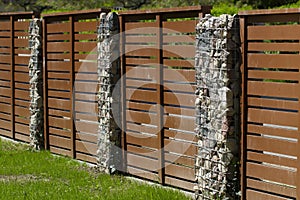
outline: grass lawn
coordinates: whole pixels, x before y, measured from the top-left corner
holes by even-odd
[[[138,182],[119,176],[111,176],[99,173],[85,165],[68,158],[52,155],[47,151],[37,152],[33,152],[25,145],[8,142],[0,139],[0,199],[10,200],[35,199],[43,200],[64,199],[113,199],[111,200],[122,199],[135,200],[139,199],[143,200],[154,199],[181,199],[179,200],[190,199],[183,194],[177,191],[164,189],[157,186],[152,186]]]

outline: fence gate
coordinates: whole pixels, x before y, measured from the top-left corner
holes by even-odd
[[[30,115],[29,106],[30,102],[29,89],[30,88],[29,81],[29,72],[28,65],[30,57],[30,51],[28,47],[29,32],[28,31],[30,19],[35,15],[31,12],[19,12],[17,13],[1,13],[0,16],[0,135],[25,142],[29,142],[29,121]]]
[[[97,30],[98,20],[101,12],[108,12],[99,8],[98,10],[52,14],[43,16],[44,20],[44,57],[45,61],[44,80],[45,132],[46,146],[51,152],[70,156],[77,159],[87,161],[92,163],[96,163],[97,139],[97,130],[98,126],[97,113],[97,101],[96,97],[97,91],[97,65],[96,61],[97,57]]]
[[[244,63],[243,70],[244,77],[243,84],[243,150],[242,179],[243,195],[244,199],[300,199],[300,148],[299,141],[300,137],[299,130],[300,126],[299,109],[300,87],[299,82],[300,76],[299,72],[300,66],[300,47],[299,43],[300,37],[300,31],[299,20],[300,14],[298,9],[290,10],[253,11],[240,13],[242,22],[243,50]]]
[[[195,82],[194,60],[195,50],[195,28],[199,18],[210,11],[210,7],[190,7],[177,9],[165,9],[153,11],[132,11],[120,13],[120,18],[122,37],[122,71],[124,79],[122,83],[123,95],[123,119],[123,145],[127,171],[129,174],[188,190],[193,191],[195,177],[194,172],[194,159],[196,151],[194,131],[195,125],[194,96]]]

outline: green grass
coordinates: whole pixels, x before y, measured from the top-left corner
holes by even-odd
[[[36,152],[31,151],[29,147],[24,145],[4,141],[0,139],[0,199],[10,200],[35,199],[43,200],[66,199],[101,199],[105,200],[138,199],[144,200],[153,199],[190,199],[182,193],[177,191],[166,189],[156,186],[152,186],[131,180],[127,178],[117,175],[111,176],[97,172],[91,168],[74,160],[64,157],[51,155],[48,151]]]

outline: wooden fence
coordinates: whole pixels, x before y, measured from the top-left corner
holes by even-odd
[[[300,149],[299,151],[300,143],[299,99],[300,91],[299,79],[300,59],[300,47],[299,42],[300,38],[299,23],[300,12],[298,8],[288,10],[270,10],[241,12],[241,26],[244,64],[242,68],[243,76],[243,120],[242,127],[243,131],[242,152],[242,190],[244,199],[300,199]]]
[[[45,133],[45,140],[46,149],[50,149],[51,152],[70,156],[77,159],[86,161],[96,163],[97,139],[97,130],[98,126],[97,113],[97,100],[96,96],[97,92],[97,28],[99,21],[97,20],[102,12],[109,12],[109,10],[100,9],[81,12],[73,12],[45,15],[43,16],[44,22],[44,79]]]
[[[19,12],[17,13],[1,13],[0,16],[0,135],[26,142],[29,142],[29,119],[30,115],[29,106],[30,102],[29,89],[30,88],[29,81],[29,71],[28,66],[30,55],[30,51],[28,47],[29,31],[28,33],[29,22],[34,16],[34,12]]]
[[[121,66],[124,79],[122,84],[123,94],[123,119],[123,136],[124,160],[129,174],[192,191],[194,186],[195,179],[194,168],[196,149],[196,140],[194,132],[195,124],[195,108],[194,104],[195,78],[194,62],[195,50],[195,28],[199,18],[210,12],[210,7],[202,7],[189,7],[182,9],[166,9],[151,11],[132,11],[120,13],[120,21],[122,36],[122,62]]]

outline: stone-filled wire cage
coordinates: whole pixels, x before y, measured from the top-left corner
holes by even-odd
[[[196,134],[198,138],[198,153],[195,164],[197,185],[196,190],[196,195],[198,199],[239,199],[239,145],[240,132],[239,128],[240,102],[239,98],[240,92],[240,69],[241,59],[239,29],[239,19],[235,16],[223,15],[219,17],[213,17],[208,15],[200,20],[196,28],[197,34],[196,33],[197,47],[195,61],[197,87],[196,92],[197,97],[196,102]]]

